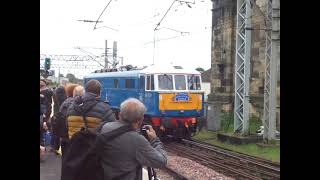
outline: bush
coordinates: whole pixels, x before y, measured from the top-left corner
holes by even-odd
[[[233,133],[234,129],[234,113],[232,112],[223,112],[225,113],[221,113],[221,130],[225,133]],[[256,134],[256,131],[261,128],[259,127],[262,126],[262,122],[260,118],[256,116],[253,115],[250,119],[249,122],[249,134]]]
[[[229,132],[233,132],[233,130],[234,118],[233,113],[229,112],[223,112],[225,113],[221,113],[221,129],[224,130],[222,131],[226,133]]]
[[[249,124],[249,134],[256,134],[256,131],[261,128],[259,127],[262,126],[262,122],[260,118],[256,116],[253,115],[250,119]]]

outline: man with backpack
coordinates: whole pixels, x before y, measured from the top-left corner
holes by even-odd
[[[97,128],[101,128],[106,122],[112,122],[116,120],[113,112],[107,104],[100,100],[101,85],[99,81],[95,80],[91,80],[86,83],[84,96],[76,96],[67,111],[67,126],[69,139],[66,152],[63,152],[61,175],[61,180],[101,180],[97,177],[99,169],[95,167],[98,165],[96,157],[92,159],[90,154],[94,145],[97,133],[95,133]]]
[[[79,96],[83,96],[84,92],[84,90],[83,86],[74,84],[70,84],[66,86],[66,90],[67,98],[62,104],[60,108],[58,113],[56,114],[57,120],[57,133],[59,137],[60,139],[61,137],[61,145],[62,157],[63,159],[63,155],[66,150],[68,141],[69,140],[67,122],[66,118],[67,116],[67,111],[68,109],[74,101],[75,97]]]
[[[126,126],[130,126],[133,131],[126,132],[111,140],[104,140],[100,138],[99,148],[101,152],[100,156],[104,174],[104,180],[114,179],[129,180],[142,180],[142,167],[145,166],[155,168],[160,168],[165,167],[167,160],[167,156],[162,144],[151,126],[143,126],[146,130],[147,135],[150,142],[142,135],[139,133],[144,117],[144,113],[146,112],[146,108],[142,102],[134,98],[129,98],[121,104],[119,115],[121,119],[115,122],[107,123],[102,127],[101,135],[115,131]]]
[[[81,130],[85,125],[84,117],[85,115],[88,122],[88,128],[95,128],[101,124],[99,123],[106,121],[111,122],[116,120],[113,112],[107,104],[100,100],[100,95],[102,87],[100,82],[96,80],[91,80],[86,83],[85,88],[85,94],[82,96],[75,97],[74,101],[68,110],[67,114],[68,134],[70,139],[74,133]]]

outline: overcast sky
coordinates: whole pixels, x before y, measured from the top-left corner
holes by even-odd
[[[105,44],[105,40],[108,40],[108,46],[112,48],[112,41],[118,41],[118,56],[123,57],[124,63],[142,67],[153,63],[153,56],[156,63],[171,63],[183,65],[184,67],[194,69],[198,67],[202,67],[206,70],[210,68],[211,64],[211,15],[212,4],[211,0],[186,0],[196,4],[190,4],[191,8],[176,1],[156,31],[156,36],[155,52],[153,43],[154,35],[154,29],[174,0],[113,0],[102,15],[100,19],[104,23],[98,23],[96,27],[107,26],[119,31],[115,31],[107,28],[99,28],[93,31],[94,23],[80,22],[76,20],[97,20],[103,9],[108,4],[109,0],[40,0],[40,54],[46,54],[69,55],[86,55],[73,47],[80,47],[87,51],[97,55],[104,53]],[[176,31],[188,32],[182,34]]]

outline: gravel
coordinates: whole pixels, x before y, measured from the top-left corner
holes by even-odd
[[[234,179],[214,171],[214,170],[204,166],[196,162],[189,159],[183,158],[168,152],[168,158],[167,167],[168,167],[174,170],[180,174],[184,176],[190,180],[234,180]],[[157,175],[157,177],[161,179],[162,180],[174,180],[174,178],[169,174],[163,170],[159,169],[156,169]]]
[[[158,178],[161,180],[175,180],[172,176],[165,171],[161,169],[155,169],[157,177]]]

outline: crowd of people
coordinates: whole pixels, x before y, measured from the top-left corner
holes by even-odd
[[[114,114],[107,102],[100,100],[102,86],[98,80],[91,80],[86,83],[84,87],[77,84],[63,84],[53,90],[47,87],[48,83],[44,80],[40,80],[40,160],[43,161],[44,153],[49,145],[55,153],[62,156],[62,163],[67,162],[65,154],[70,155],[72,138],[80,131],[86,129],[93,129],[101,134],[112,133],[126,126],[130,127],[132,130],[119,135],[111,139],[102,140],[101,145],[103,147],[99,157],[99,162],[103,170],[103,179],[107,180],[112,179],[118,179],[131,180],[142,179],[142,167],[147,166],[147,167],[160,168],[165,166],[167,162],[167,156],[162,144],[152,127],[147,125],[143,125],[144,113],[147,111],[145,105],[139,100],[134,98],[130,98],[124,101],[120,106],[119,120],[116,119]],[[51,135],[51,140],[48,145],[44,137],[48,131]],[[69,172],[64,172],[62,168],[62,173],[61,180],[67,179]],[[146,137],[143,136],[140,131],[142,127],[146,129]],[[53,113],[51,113],[52,105],[53,100]]]

